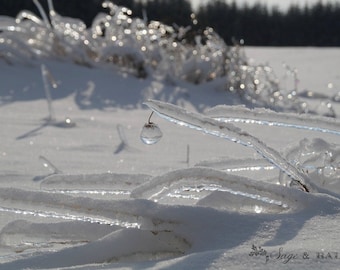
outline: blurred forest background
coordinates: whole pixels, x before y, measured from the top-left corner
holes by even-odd
[[[189,0],[110,0],[115,4],[128,7],[132,10],[134,16],[142,17],[144,12],[149,20],[158,20],[169,25],[192,26],[195,31],[201,31],[207,27],[211,27],[230,45],[236,42],[244,41],[245,45],[260,46],[340,46],[340,4],[324,4],[320,2],[314,5],[301,7],[292,5],[287,11],[282,11],[277,8],[269,8],[258,3],[252,6],[245,5],[239,6],[235,3],[227,3],[222,0],[212,0],[195,10],[195,21],[190,14],[194,12]],[[54,5],[57,12],[62,15],[82,19],[89,27],[98,12],[105,12],[101,5],[103,0],[54,0]],[[40,15],[32,0],[0,0],[0,14],[14,17],[23,9],[30,10]],[[39,1],[47,11],[47,0],[39,0]]]

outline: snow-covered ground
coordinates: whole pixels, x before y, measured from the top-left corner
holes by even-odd
[[[160,127],[164,137],[155,145],[146,145],[139,139],[142,128],[152,112],[142,103],[150,98],[175,104],[190,111],[201,113],[216,105],[241,105],[239,97],[223,90],[224,80],[195,85],[181,81],[170,83],[157,76],[140,79],[113,68],[90,68],[66,62],[49,60],[43,61],[59,85],[52,91],[53,107],[57,121],[63,123],[67,116],[75,123],[76,127],[66,127],[62,124],[47,124],[48,110],[40,68],[41,59],[28,64],[11,65],[1,62],[0,119],[0,269],[135,269],[338,269],[340,262],[340,200],[340,182],[339,167],[327,178],[320,178],[315,182],[326,189],[321,192],[307,193],[295,188],[278,185],[280,171],[251,148],[174,124],[152,115],[151,121]],[[257,63],[270,63],[279,78],[289,83],[281,66],[283,62],[298,70],[298,91],[311,90],[331,96],[340,91],[339,49],[295,48],[250,48],[245,49],[247,55]],[[332,150],[339,155],[340,135],[283,127],[234,123],[284,156],[303,139],[320,138],[315,144],[320,153]],[[339,102],[332,104],[338,116],[340,112]],[[335,120],[333,127],[339,133],[339,122]]]

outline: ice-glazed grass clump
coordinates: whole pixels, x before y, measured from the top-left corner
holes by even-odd
[[[1,56],[9,63],[24,61],[29,61],[34,58],[48,57],[70,59],[79,64],[90,66],[113,64],[140,77],[144,77],[151,73],[164,73],[171,78],[180,78],[197,83],[215,78],[225,74],[224,67],[227,52],[225,43],[212,29],[208,29],[201,35],[197,35],[193,41],[189,41],[186,36],[190,28],[168,26],[157,21],[148,22],[143,19],[132,17],[132,11],[125,7],[118,6],[108,1],[103,2],[102,7],[107,9],[107,13],[99,13],[94,19],[91,26],[87,28],[84,22],[78,19],[60,16],[54,8],[52,1],[48,0],[49,10],[49,17],[44,11],[37,0],[33,1],[37,6],[41,14],[41,18],[29,11],[21,11],[16,18],[0,17],[1,41]]]
[[[172,83],[178,80],[183,80],[198,84],[221,78],[225,79],[226,90],[238,94],[243,101],[253,107],[265,107],[278,111],[291,111],[301,113],[313,113],[327,116],[336,117],[331,103],[338,102],[337,95],[329,97],[316,107],[309,104],[310,95],[302,99],[296,88],[297,74],[292,68],[286,68],[295,83],[290,89],[281,86],[273,70],[267,65],[250,65],[241,45],[227,46],[223,40],[211,27],[199,32],[195,25],[184,27],[173,27],[157,21],[148,22],[146,19],[134,18],[130,9],[116,5],[105,0],[102,5],[108,12],[98,14],[94,19],[91,26],[87,27],[82,20],[60,16],[53,6],[52,0],[48,0],[49,17],[45,12],[37,0],[33,0],[40,13],[40,17],[29,11],[22,11],[14,18],[0,16],[0,58],[9,63],[16,63],[29,62],[38,58],[69,59],[78,64],[89,66],[115,66],[119,69],[142,78],[155,75],[162,76]]]
[[[315,139],[311,140],[307,139],[303,139],[297,146],[292,147],[287,151],[286,158],[295,166],[301,170],[306,172],[314,182],[320,186],[327,188],[335,192],[340,193],[340,149],[338,145],[328,143],[322,139]],[[286,184],[287,180],[286,176],[282,174],[280,178],[281,183]]]

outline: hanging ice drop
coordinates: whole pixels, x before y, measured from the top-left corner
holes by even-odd
[[[156,144],[162,137],[163,135],[160,129],[157,124],[151,123],[146,123],[143,127],[143,128],[140,135],[142,142],[148,145]]]
[[[158,126],[157,124],[150,122],[150,121],[152,114],[152,112],[149,118],[148,123],[144,124],[144,125],[141,132],[140,137],[142,141],[142,142],[148,145],[156,144],[162,137],[163,136],[162,132]]]

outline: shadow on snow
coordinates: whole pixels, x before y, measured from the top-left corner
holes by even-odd
[[[142,103],[149,98],[161,100],[182,106],[189,103],[191,108],[201,112],[206,108],[220,104],[234,104],[240,102],[236,96],[232,97],[224,90],[216,90],[223,87],[225,79],[216,80],[212,82],[201,85],[196,85],[181,81],[176,82],[162,78],[149,77],[145,79],[138,78],[128,73],[121,72],[115,66],[103,68],[91,68],[80,66],[65,62],[50,61],[46,65],[51,72],[58,85],[57,89],[52,89],[51,93],[53,101],[62,99],[73,95],[75,104],[82,110],[95,109],[101,110],[110,109],[132,109],[143,108]],[[0,94],[0,107],[18,101],[30,101],[42,99],[46,99],[39,63],[35,63],[21,66],[17,65],[11,66],[1,62],[3,75],[7,80],[3,84],[3,89]]]

